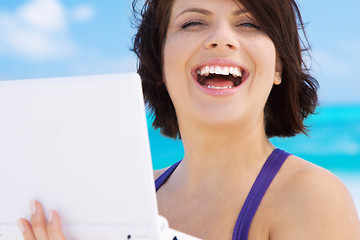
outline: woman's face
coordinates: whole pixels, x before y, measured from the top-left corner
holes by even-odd
[[[172,11],[164,47],[164,81],[174,105],[180,125],[188,120],[195,121],[206,126],[223,126],[227,124],[239,124],[250,123],[263,124],[263,112],[266,101],[276,78],[276,71],[281,71],[280,61],[277,61],[276,51],[272,40],[259,28],[257,23],[240,3],[230,0],[175,0]]]

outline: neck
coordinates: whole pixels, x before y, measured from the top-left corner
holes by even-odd
[[[244,126],[228,126],[212,128],[204,126],[200,127],[181,125],[181,130],[185,152],[184,159],[180,170],[190,186],[194,186],[205,183],[207,178],[212,181],[221,184],[222,180],[227,181],[233,177],[245,176],[257,171],[263,164],[274,148],[266,136],[264,129],[263,120]],[[224,173],[226,173],[226,179],[224,179]],[[237,128],[237,132],[232,130]]]

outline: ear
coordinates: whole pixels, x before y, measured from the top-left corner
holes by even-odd
[[[278,71],[275,72],[274,80],[274,84],[276,85],[280,85],[282,81],[282,77],[280,72]]]
[[[274,80],[274,84],[276,85],[280,85],[282,81],[282,63],[281,59],[277,53],[276,60],[275,73]]]
[[[163,70],[162,77],[161,81],[157,81],[157,83],[155,84],[160,85],[164,85],[166,88],[166,80],[165,75]]]

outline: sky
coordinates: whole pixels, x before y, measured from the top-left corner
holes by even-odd
[[[136,70],[136,58],[130,50],[131,46],[131,39],[136,30],[131,27],[131,0],[12,0],[0,0],[0,80],[6,80],[36,78],[82,75],[102,74],[124,72],[132,72]],[[313,73],[320,83],[320,97],[322,105],[360,104],[360,29],[358,25],[360,21],[360,0],[329,1],[325,0],[300,0],[299,4],[307,27],[307,32],[312,48],[312,68]]]

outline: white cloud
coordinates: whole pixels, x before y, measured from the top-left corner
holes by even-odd
[[[0,12],[0,46],[0,54],[20,57],[32,60],[49,60],[67,57],[73,55],[76,51],[76,47],[68,33],[68,24],[66,18],[66,10],[59,0],[30,0],[19,7],[13,12]]]
[[[22,24],[46,31],[60,31],[65,29],[66,25],[65,10],[61,3],[56,0],[32,0],[19,7],[15,13],[16,17]]]
[[[105,74],[108,73],[133,72],[136,72],[136,68],[137,58],[134,56],[125,56],[117,58],[104,58],[99,55],[96,51],[90,52],[89,50],[86,60],[80,62],[78,61],[71,65],[71,72],[77,75]]]
[[[71,15],[73,20],[81,22],[85,22],[90,20],[94,18],[95,14],[95,10],[93,6],[86,4],[81,4],[83,5],[79,5],[76,7],[71,11]]]
[[[360,97],[359,93],[360,89],[359,69],[360,65],[357,55],[360,54],[356,49],[358,48],[355,43],[354,45],[347,44],[346,50],[340,46],[334,46],[334,48],[342,49],[341,54],[337,54],[333,52],[316,49],[313,55],[316,61],[314,65],[314,69],[317,77],[320,83],[320,95],[322,103],[347,103],[360,102]]]
[[[351,64],[348,63],[346,59],[340,58],[336,56],[330,52],[320,50],[316,50],[313,55],[315,60],[315,70],[319,71],[319,74],[324,74],[329,75],[335,77],[343,77],[344,75],[348,75],[351,71]]]
[[[360,63],[359,54],[360,56],[360,39],[351,39],[353,40],[348,40],[346,41],[340,46],[343,51],[347,54],[347,57],[348,61],[352,63],[354,68],[355,66],[356,68],[356,70],[359,71]]]

